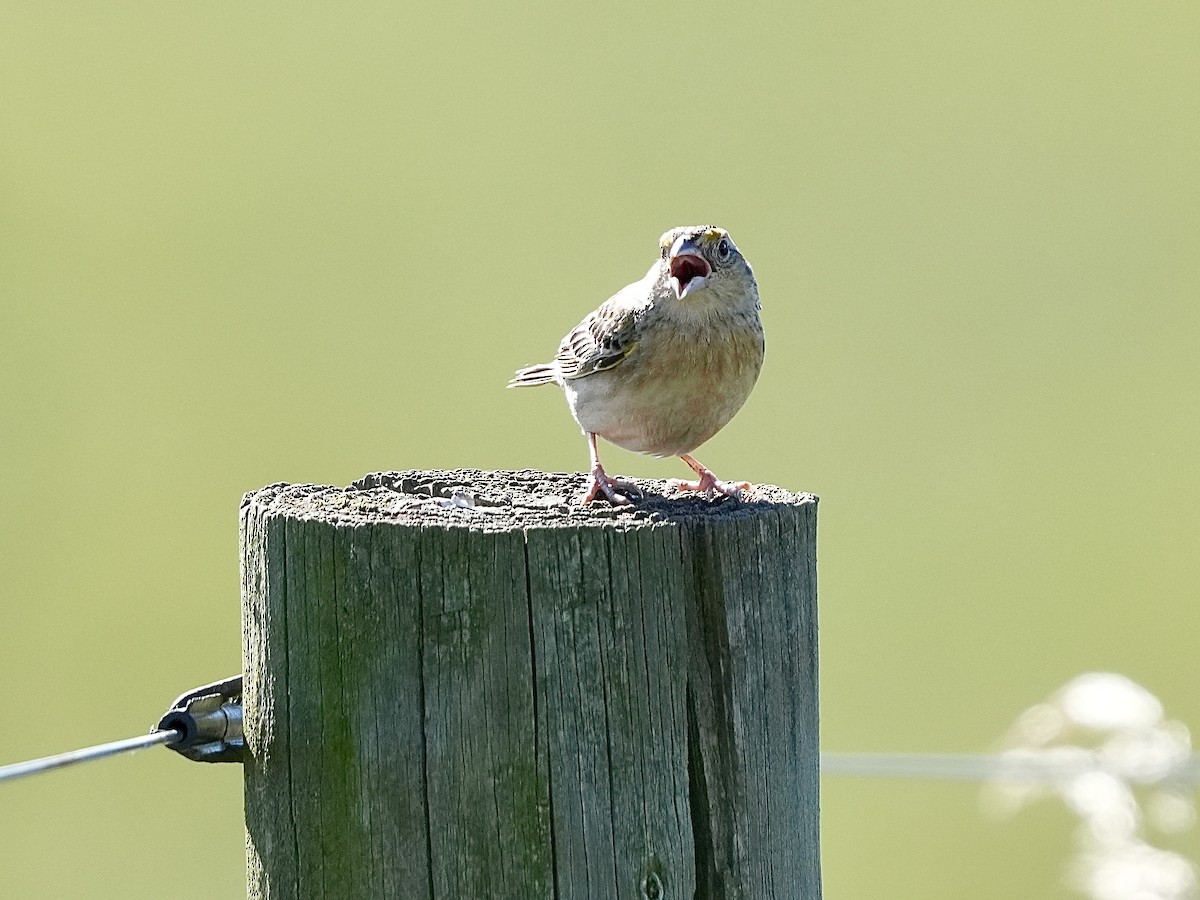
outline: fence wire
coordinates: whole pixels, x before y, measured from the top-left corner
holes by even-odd
[[[158,745],[169,745],[182,739],[180,733],[173,730],[153,731],[146,735],[125,739],[0,767],[0,782],[16,779],[27,776],[134,751]]]
[[[1169,783],[1195,786],[1200,784],[1200,754],[1194,754],[1165,769],[1161,766],[1149,767],[1141,772],[1130,772],[1123,766],[1116,766],[1104,754],[1093,752],[1064,754],[1050,751],[1015,754],[943,754],[823,753],[821,757],[822,775],[953,781],[1009,781],[1053,784],[1091,772],[1106,771],[1118,774],[1136,783]]]

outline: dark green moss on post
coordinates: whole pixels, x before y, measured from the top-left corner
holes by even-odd
[[[639,482],[646,495],[631,508],[579,507],[582,476],[521,472],[438,471],[374,474],[347,488],[275,484],[244,498],[242,520],[248,870],[250,897],[544,900],[817,900],[819,896],[815,498],[764,486],[748,503],[673,494],[663,482]]]

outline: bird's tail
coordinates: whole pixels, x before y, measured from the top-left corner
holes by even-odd
[[[534,386],[556,382],[557,368],[554,364],[538,364],[518,370],[507,384],[509,388]]]

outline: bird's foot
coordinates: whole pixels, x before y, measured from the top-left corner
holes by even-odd
[[[668,479],[668,486],[679,490],[702,492],[706,494],[715,491],[734,499],[740,500],[744,499],[743,492],[753,490],[753,485],[748,482],[725,482],[717,479],[713,472],[690,456],[680,457],[694,470],[699,477],[698,481],[686,481],[678,479]]]
[[[707,493],[715,491],[732,498],[740,500],[744,499],[743,492],[753,490],[753,485],[748,482],[725,482],[714,478],[710,472],[696,481],[686,481],[678,479],[669,479],[667,483],[669,487],[684,491],[695,491]]]
[[[588,489],[582,501],[585,505],[602,496],[615,505],[630,505],[630,496],[640,496],[640,491],[632,484],[612,478],[605,473],[602,467],[596,465],[590,473]]]

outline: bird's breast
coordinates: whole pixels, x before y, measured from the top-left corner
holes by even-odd
[[[761,369],[764,350],[763,333],[756,319],[742,326],[693,333],[676,329],[659,329],[640,336],[635,350],[620,366],[566,383],[565,388],[572,413],[584,431],[594,433],[625,449],[664,457],[692,451],[724,427],[745,402]]]

